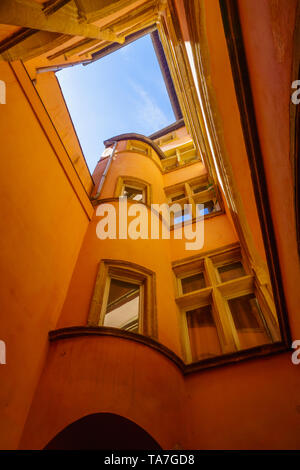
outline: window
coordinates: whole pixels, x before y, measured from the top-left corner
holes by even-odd
[[[209,304],[209,306],[199,307],[195,309],[186,311],[186,316],[191,352],[192,360],[197,361],[209,357],[219,355],[221,352],[220,344],[217,330],[212,312],[212,308]]]
[[[206,184],[199,184],[195,183],[197,184],[192,184],[191,187],[193,194],[198,194],[200,192],[204,191],[208,189],[208,185]]]
[[[180,192],[177,194],[175,194],[170,197],[171,201],[174,202],[182,199],[185,198],[185,194],[184,192]]]
[[[143,143],[145,142],[134,140],[132,141],[130,140],[127,141],[127,147],[126,145],[127,150],[132,151],[136,153],[139,153],[146,156],[150,156],[151,158],[151,149],[148,144]]]
[[[156,139],[155,142],[158,146],[163,146],[168,144],[173,141],[177,138],[176,132],[172,132],[174,133],[168,134],[166,135],[161,137],[160,139]]]
[[[264,317],[258,302],[254,294],[253,293],[245,295],[228,300],[230,310],[238,336],[241,349],[246,349],[254,346],[271,342],[271,338],[265,323]]]
[[[195,161],[199,161],[199,157],[198,157],[196,148],[193,142],[189,141],[175,148],[174,147],[164,152],[166,157],[161,161],[162,166],[164,171],[168,171],[176,169],[181,167],[187,164]]]
[[[124,185],[121,196],[126,196],[129,200],[133,200],[138,201],[145,202],[145,190],[138,188],[133,187],[128,185]]]
[[[204,288],[206,285],[204,275],[204,273],[201,272],[181,278],[181,283],[182,293],[184,294],[197,290]]]
[[[190,261],[173,263],[173,269],[177,280],[178,294],[176,301],[180,311],[182,338],[185,358],[187,362],[199,361],[211,357],[252,348],[258,346],[280,341],[280,335],[278,323],[272,302],[265,292],[241,255],[239,247],[205,255],[197,256]]]
[[[171,212],[171,223],[174,225],[179,224],[192,219],[192,214],[183,209],[178,211],[173,214]]]
[[[230,281],[230,280],[241,277],[245,275],[246,275],[245,270],[241,262],[237,260],[237,262],[227,264],[223,266],[219,266],[218,269],[217,267],[220,280],[222,282]]]
[[[215,208],[215,206],[214,201],[210,200],[211,201],[205,201],[204,203],[204,207],[200,212],[201,215],[206,215],[211,213],[214,212]]]
[[[120,176],[117,181],[115,189],[115,197],[126,196],[128,200],[143,203],[150,205],[152,197],[151,194],[151,185],[145,181],[138,178],[134,178],[129,176]]]
[[[140,305],[141,297],[141,286],[138,284],[127,282],[117,279],[111,278],[110,280],[108,301],[107,302],[103,325],[119,328],[135,332],[138,332],[139,328]]]
[[[182,208],[182,212],[175,215],[173,222],[175,225],[187,220],[192,220],[199,216],[210,216],[212,213],[221,212],[221,207],[219,203],[218,191],[217,188],[209,183],[206,176],[195,179],[165,188],[166,197],[169,204],[170,205],[175,202],[180,204]],[[192,212],[189,214],[184,214],[184,204],[190,204],[192,208]],[[203,204],[204,207],[201,209],[200,213],[196,213],[196,204]]]
[[[179,202],[182,206],[183,208],[183,205],[188,203],[188,197],[186,191],[185,185],[186,184],[182,183],[180,184],[175,186],[175,187],[168,188],[167,187],[165,191],[168,202],[170,204],[173,202]]]
[[[151,271],[141,266],[123,261],[119,260],[102,260],[100,263],[89,314],[88,324],[92,326],[107,327],[145,335],[153,337],[157,337],[156,303],[155,288],[155,274]]]

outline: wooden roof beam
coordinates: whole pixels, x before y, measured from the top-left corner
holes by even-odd
[[[48,0],[47,2],[43,4],[43,11],[46,15],[50,15],[54,13],[71,1],[72,0]]]
[[[70,36],[62,35],[58,33],[52,33],[44,31],[37,31],[28,29],[26,34],[15,35],[8,40],[0,43],[0,60],[10,61],[17,60],[28,60],[63,44]]]
[[[22,0],[1,0],[0,5],[0,23],[18,26],[38,30],[75,36],[81,36],[87,38],[104,40],[112,42],[117,42],[123,44],[124,38],[116,35],[112,28],[106,28],[102,30],[93,24],[88,24],[77,19],[70,15],[70,6],[69,4],[61,8],[50,15],[46,15],[43,10],[43,6],[34,2],[30,3],[26,0],[23,4]],[[77,8],[74,4],[74,13],[77,13]]]

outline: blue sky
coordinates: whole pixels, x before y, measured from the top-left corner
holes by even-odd
[[[79,65],[64,69],[56,73],[68,107],[90,171],[93,171],[104,148],[103,141],[115,135],[127,132],[133,132],[148,135],[174,122],[175,119],[164,82],[152,44],[151,37],[147,35],[119,50],[87,66]]]

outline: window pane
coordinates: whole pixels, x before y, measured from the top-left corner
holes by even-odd
[[[177,224],[182,223],[191,219],[191,214],[188,213],[188,214],[179,215],[179,212],[178,214],[178,216],[176,212],[176,214],[174,214],[174,224]]]
[[[116,327],[130,331],[138,332],[138,321],[140,306],[140,286],[136,284],[131,283],[115,279],[111,279],[108,299],[105,317],[104,320],[104,326]]]
[[[205,307],[201,307],[186,312],[186,315],[188,328],[192,358],[194,361],[221,354],[221,350],[217,332],[212,313],[211,306],[206,306]]]
[[[236,262],[234,263],[228,264],[224,266],[218,267],[219,277],[220,275],[221,282],[225,282],[233,279],[241,277],[245,275],[246,275],[244,268],[241,262]]]
[[[213,201],[212,200],[202,203],[204,204],[204,208],[200,210],[200,215],[206,215],[211,213],[215,211],[215,206]]]
[[[207,189],[207,185],[200,185],[192,187],[192,190],[194,194],[198,194],[198,193],[203,191]]]
[[[173,224],[177,224],[182,223],[186,221],[188,221],[192,219],[192,215],[190,213],[183,209],[173,213],[174,212],[170,212],[171,216],[171,223],[173,219]]]
[[[123,196],[125,196],[130,200],[141,201],[145,202],[144,199],[144,190],[136,188],[133,188],[129,186],[125,186],[123,192]]]
[[[203,273],[197,273],[197,274],[183,278],[181,280],[182,290],[183,294],[184,294],[197,290],[201,289],[205,287],[206,287],[204,275]]]
[[[257,300],[254,294],[248,294],[240,297],[228,300],[228,302],[235,326],[237,330],[241,348],[244,349],[271,342],[271,340],[265,329],[263,321],[263,316]]]

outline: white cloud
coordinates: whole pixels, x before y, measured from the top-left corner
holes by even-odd
[[[123,60],[127,61],[125,62],[129,62],[131,61],[130,52],[128,48],[128,47],[124,46],[126,47],[123,47],[118,51]]]
[[[151,97],[148,92],[139,85],[132,81],[129,81],[132,87],[140,98],[140,100],[135,102],[135,113],[137,114],[137,118],[144,124],[142,125],[147,127],[149,133],[156,131],[162,128],[168,126],[169,122],[167,117],[163,111]]]

